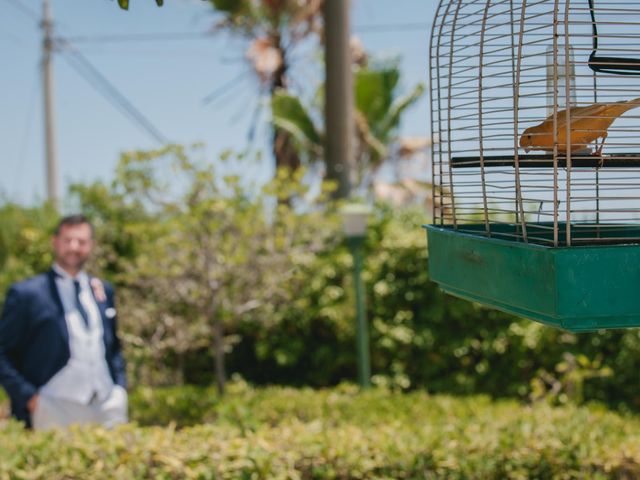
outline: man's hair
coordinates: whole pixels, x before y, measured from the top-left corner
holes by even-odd
[[[82,214],[72,214],[64,217],[60,220],[55,228],[54,233],[55,237],[59,235],[62,228],[68,226],[76,226],[86,224],[90,227],[91,233],[92,238],[94,234],[94,229],[92,224],[86,216]]]

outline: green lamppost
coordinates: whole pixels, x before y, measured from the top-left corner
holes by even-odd
[[[361,275],[363,264],[363,245],[366,237],[367,221],[371,209],[367,206],[360,204],[347,204],[341,211],[345,236],[353,258],[353,267],[356,307],[356,326],[358,383],[363,388],[369,387],[371,374],[369,348],[369,338],[366,314],[365,293]]]

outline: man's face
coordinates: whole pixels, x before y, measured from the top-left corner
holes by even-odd
[[[56,263],[66,271],[72,275],[77,274],[88,259],[92,250],[94,243],[91,228],[89,224],[81,224],[77,225],[63,225],[58,235],[54,235],[52,242]]]

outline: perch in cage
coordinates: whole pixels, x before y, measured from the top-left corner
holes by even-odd
[[[441,0],[434,20],[430,46],[432,136],[440,141],[432,143],[433,223],[427,226],[430,276],[448,293],[572,331],[640,326],[640,219],[640,4],[635,0]]]

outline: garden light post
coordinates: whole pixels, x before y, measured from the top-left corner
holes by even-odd
[[[368,206],[356,204],[345,205],[341,211],[343,219],[344,231],[348,246],[353,257],[353,266],[356,307],[356,327],[358,384],[363,388],[369,387],[371,374],[369,348],[369,339],[366,315],[365,293],[361,275],[363,264],[363,245],[366,237],[367,221],[370,211]]]

